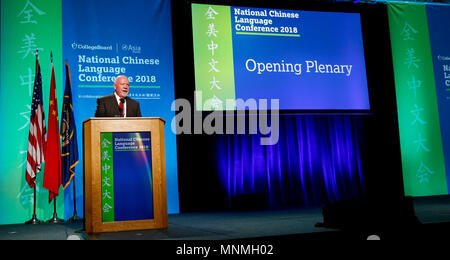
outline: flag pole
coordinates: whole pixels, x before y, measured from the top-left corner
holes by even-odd
[[[34,191],[33,208],[33,213],[32,218],[28,221],[25,222],[25,224],[39,224],[44,223],[38,219],[36,215],[36,184],[34,187]]]
[[[78,162],[77,142],[76,141],[77,136],[76,133],[76,129],[74,121],[72,100],[71,81],[70,72],[68,62],[66,58],[65,62],[66,76],[66,83],[64,91],[63,108],[61,126],[61,134],[63,143],[62,146],[62,154],[64,154],[61,158],[63,166],[63,188],[67,187],[71,180],[73,181],[73,216],[68,219],[68,222],[76,222],[84,220],[77,216],[76,193],[75,166]],[[64,121],[67,124],[63,125]]]
[[[64,220],[57,217],[56,202],[56,197],[57,199],[56,195],[53,199],[54,203],[54,210],[53,217],[46,222],[47,223],[63,223],[64,221]]]
[[[67,222],[75,222],[82,221],[83,219],[77,216],[76,203],[76,193],[75,178],[72,179],[73,183],[73,203],[74,207],[73,216],[67,220],[69,221]]]
[[[34,179],[33,196],[33,213],[32,218],[28,221],[25,222],[25,224],[40,224],[44,222],[40,220],[39,220],[36,215],[36,179]],[[35,52],[36,59],[38,59],[38,49],[36,49]]]
[[[57,192],[59,191],[53,192],[53,191],[49,189],[49,198],[52,197],[54,204],[54,208],[53,217],[46,222],[49,223],[61,223],[65,221],[63,220],[58,218],[57,215],[57,211],[56,200],[58,195]],[[54,88],[56,92],[56,87],[55,88],[52,87],[54,82],[53,65],[53,56],[51,51],[50,55],[52,68],[52,80],[50,94],[50,104],[49,111],[52,104],[52,91]],[[56,99],[56,93],[55,94],[54,92],[55,103],[54,104],[56,107],[57,110]],[[58,148],[59,150],[59,141],[60,143],[59,136],[59,132],[58,134],[58,142],[57,140]],[[45,175],[44,180],[44,187],[46,187],[47,189],[45,182]],[[50,130],[50,121],[49,123],[49,132]],[[56,123],[57,121],[57,113],[56,115]],[[49,151],[47,147],[47,152]],[[61,183],[59,183],[58,188],[60,184]],[[61,174],[60,171],[59,174]],[[56,126],[58,125],[57,123]]]

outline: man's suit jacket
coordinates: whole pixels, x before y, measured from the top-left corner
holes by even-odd
[[[97,106],[95,114],[95,117],[120,117],[120,112],[118,103],[114,93],[97,99]],[[141,117],[141,114],[139,102],[126,96],[126,117]]]

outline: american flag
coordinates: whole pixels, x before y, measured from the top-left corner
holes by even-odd
[[[36,175],[41,169],[42,163],[44,163],[45,150],[47,137],[45,122],[45,117],[43,108],[42,91],[42,80],[38,57],[36,52],[36,69],[32,101],[30,121],[29,136],[27,160],[26,175],[26,180],[30,187],[34,188],[35,185]]]

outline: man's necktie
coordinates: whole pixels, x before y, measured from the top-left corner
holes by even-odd
[[[124,105],[125,99],[121,98],[120,101],[119,107],[121,114],[122,117],[124,117]]]

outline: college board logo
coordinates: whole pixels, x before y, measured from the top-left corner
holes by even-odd
[[[95,51],[100,50],[111,51],[113,50],[113,46],[111,45],[107,46],[103,46],[98,44],[97,45],[81,44],[75,42],[71,44],[72,49],[88,50]]]

